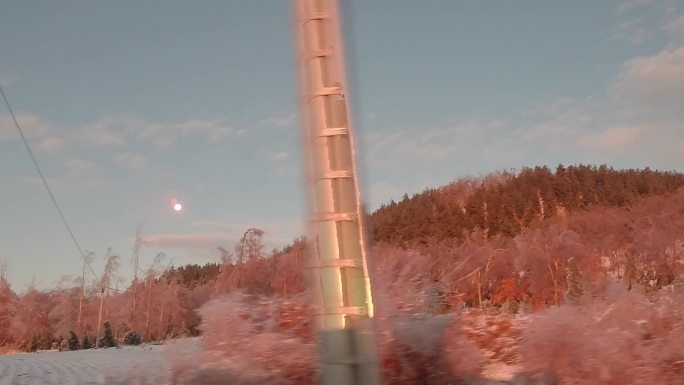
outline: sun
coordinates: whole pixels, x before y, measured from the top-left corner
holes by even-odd
[[[174,211],[178,212],[182,211],[183,207],[181,203],[175,203],[173,206]]]

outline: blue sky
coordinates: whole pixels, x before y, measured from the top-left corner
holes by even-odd
[[[172,264],[215,262],[217,245],[230,249],[247,227],[263,227],[268,247],[280,247],[304,232],[305,215],[296,98],[296,84],[289,1],[101,1],[87,0],[35,1],[3,0],[0,6],[0,79],[52,187],[83,248],[96,252],[95,270],[100,270],[107,246],[121,255],[127,277],[135,228],[142,224],[147,242],[141,261],[144,268],[163,249]],[[351,94],[361,156],[363,196],[369,207],[463,177],[524,166],[604,162],[617,167],[646,167],[683,171],[684,149],[684,1],[654,0],[548,2],[544,1],[461,1],[353,0],[344,5]],[[62,275],[79,275],[81,261],[50,202],[3,106],[0,110],[0,259],[9,267],[8,278],[17,290],[25,290],[34,280],[39,287],[51,287]],[[169,208],[173,197],[183,202],[186,209],[178,215]]]

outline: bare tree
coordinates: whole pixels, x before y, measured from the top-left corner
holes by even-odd
[[[246,285],[254,286],[258,282],[246,280],[246,276],[252,274],[263,275],[265,272],[263,264],[263,247],[262,239],[264,231],[257,228],[248,228],[245,232],[240,240],[235,246],[235,255],[237,260],[230,274],[231,288],[245,288]],[[265,278],[251,277],[257,280]]]
[[[263,248],[262,239],[264,232],[263,230],[256,228],[248,228],[245,232],[235,248],[236,255],[238,259],[237,262],[239,265],[248,260],[254,258],[258,258],[263,256]]]
[[[81,337],[82,325],[82,321],[83,303],[86,292],[86,285],[85,278],[87,265],[93,261],[94,257],[94,253],[86,250],[83,256],[83,261],[82,274],[80,282],[81,290],[80,289],[79,304],[77,323],[77,335]]]
[[[18,299],[16,295],[12,290],[6,279],[7,266],[4,262],[0,264],[0,347],[11,342],[11,334],[9,330],[11,321],[15,315],[16,305]]]
[[[105,258],[105,266],[103,275],[100,281],[100,296],[101,294],[100,306],[96,331],[95,342],[97,347],[99,337],[100,325],[102,322],[102,314],[104,302],[110,291],[112,283],[118,283],[119,279],[116,274],[120,265],[120,257],[112,252],[111,248],[108,248]],[[107,313],[108,315],[108,308]]]
[[[3,262],[0,262],[0,281],[5,281],[6,279],[6,275],[9,269],[7,264],[5,261],[1,261]]]
[[[152,290],[155,280],[157,276],[161,271],[163,262],[166,257],[165,253],[158,253],[154,260],[152,264],[148,269],[146,275],[147,297],[146,321],[145,323],[146,333],[146,337],[149,341],[150,335],[150,324],[151,306]]]
[[[142,224],[138,227],[133,247],[133,253],[130,261],[133,268],[134,277],[129,290],[131,294],[131,299],[132,305],[130,309],[128,320],[134,327],[138,326],[137,321],[138,295],[141,284],[139,278],[139,273],[140,269],[139,262],[141,250],[147,244],[142,235],[142,230],[143,226]]]

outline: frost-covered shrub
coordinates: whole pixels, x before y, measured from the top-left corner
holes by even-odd
[[[129,330],[124,337],[123,344],[126,345],[140,345],[142,341],[141,338],[137,332],[133,330]]]
[[[383,319],[390,318],[403,314],[427,313],[435,306],[435,302],[439,302],[434,297],[439,290],[430,278],[430,261],[428,257],[421,253],[402,250],[390,247],[374,249],[376,254],[369,264],[369,270],[374,297],[376,317]]]
[[[451,384],[455,381],[480,376],[484,362],[483,356],[474,344],[468,340],[455,317],[451,315],[414,315],[398,317],[388,322],[382,322],[380,326],[383,331],[378,337],[381,371],[386,385],[437,384]]]
[[[629,384],[680,384],[684,374],[684,299],[681,294],[662,296],[652,302],[645,297],[634,293],[626,293],[609,302],[583,306],[561,306],[532,316],[529,325],[523,333],[522,348],[522,364],[528,373],[537,375],[544,374],[555,377],[560,384],[596,385]]]
[[[312,384],[316,382],[317,375],[316,352],[317,348],[309,322],[309,314],[305,301],[299,298],[292,300],[257,299],[239,294],[232,295],[211,301],[201,309],[203,337],[203,349],[199,363],[193,362],[192,366],[182,364],[177,364],[174,370],[174,377],[177,384],[211,384],[216,383],[286,385],[293,384]]]
[[[280,299],[256,299],[243,295],[234,294],[227,297],[210,302],[201,309],[203,337],[202,342],[203,351],[198,362],[176,364],[173,376],[177,384],[201,384],[214,383],[283,385],[296,384],[315,384],[319,374],[319,354],[315,333],[310,324],[311,315],[304,296],[288,300]],[[386,317],[377,324],[381,332],[377,336],[381,374],[388,385],[397,384],[407,385],[428,383],[433,384],[450,384],[458,380],[478,376],[482,370],[483,359],[478,349],[468,340],[455,317],[448,315],[435,316],[426,314],[421,316],[409,316]]]
[[[175,366],[173,377],[177,384],[209,384],[214,383],[283,385],[296,384],[315,384],[319,374],[319,354],[316,334],[310,323],[312,315],[309,309],[310,297],[303,295],[289,299],[277,298],[259,299],[239,294],[232,295],[209,302],[200,310],[203,334],[203,351],[200,365],[179,364]],[[419,253],[409,253],[396,249],[382,250],[369,268],[374,289],[376,336],[381,374],[386,384],[450,384],[462,379],[479,376],[483,365],[483,358],[476,346],[468,340],[457,317],[453,315],[430,315],[439,304],[442,312],[439,295],[442,291],[431,277],[429,258]]]
[[[432,277],[431,266],[442,250],[433,250],[435,256],[429,257],[423,253],[406,251],[392,248],[376,248],[374,257],[370,270],[374,293],[378,349],[382,375],[387,384],[406,385],[428,383],[432,384],[453,383],[455,380],[479,376],[484,363],[484,358],[478,349],[467,337],[463,330],[460,320],[454,314],[436,315],[431,313],[441,313],[450,306],[445,306],[445,290]]]

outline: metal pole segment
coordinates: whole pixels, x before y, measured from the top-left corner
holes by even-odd
[[[343,48],[337,0],[294,0],[295,16],[295,30],[298,50],[297,65],[299,71],[301,99],[301,117],[308,169],[311,217],[310,270],[315,298],[314,320],[320,334],[322,374],[322,384],[357,385],[379,385],[375,342],[372,331],[373,304],[367,267],[364,225],[357,178],[352,130],[348,116],[346,83],[344,73]]]

